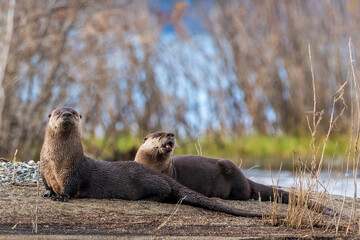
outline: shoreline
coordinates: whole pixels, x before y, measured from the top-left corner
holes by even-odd
[[[359,231],[350,231],[350,235],[345,235],[348,221],[352,208],[353,198],[346,197],[340,224],[339,233],[337,235],[334,227],[338,220],[322,214],[316,215],[317,223],[314,228],[304,228],[298,229],[279,224],[275,227],[269,219],[259,219],[236,217],[221,213],[201,209],[185,205],[180,205],[179,210],[176,214],[172,215],[177,205],[146,201],[130,201],[115,199],[73,199],[68,202],[56,202],[40,197],[45,190],[40,181],[38,193],[36,180],[38,164],[31,162],[17,162],[15,173],[16,177],[15,186],[12,182],[12,163],[0,163],[0,181],[7,178],[6,182],[0,182],[0,189],[0,239],[15,239],[20,236],[26,239],[45,239],[50,235],[55,239],[84,238],[90,236],[102,239],[112,239],[119,237],[129,239],[168,239],[169,235],[173,239],[217,239],[221,238],[228,239],[264,239],[311,238],[334,238],[338,239],[359,236]],[[268,214],[273,212],[274,205],[270,202],[248,201],[215,200],[232,207],[253,212]],[[326,195],[322,203],[339,212],[341,210],[344,197],[335,195]],[[282,204],[277,204],[276,213],[280,219],[286,217],[288,205]],[[360,215],[360,200],[356,204],[358,218]],[[38,233],[34,234],[34,227],[37,220]],[[166,221],[164,228],[157,228]],[[316,199],[317,193],[311,194]],[[305,210],[305,214],[312,214]],[[285,190],[292,190],[290,187]]]
[[[1,236],[22,236],[26,239],[38,239],[37,236],[61,235],[58,239],[67,239],[80,236],[101,236],[107,239],[117,236],[136,239],[167,239],[166,236],[174,236],[174,239],[179,239],[192,237],[196,240],[199,236],[206,237],[215,237],[214,239],[233,237],[239,238],[270,239],[302,238],[306,236],[310,238],[328,238],[359,237],[358,231],[350,231],[350,235],[345,235],[346,226],[351,212],[352,199],[346,199],[338,235],[333,227],[338,219],[320,214],[314,229],[308,228],[289,228],[285,225],[273,226],[269,220],[236,217],[221,213],[201,209],[185,205],[180,205],[178,212],[172,215],[177,206],[172,204],[144,201],[130,201],[114,199],[73,199],[66,203],[53,201],[38,196],[37,187],[31,186],[14,185],[3,182],[0,186],[0,206],[4,206],[0,211],[0,230]],[[271,213],[273,205],[269,202],[247,201],[233,201],[217,199],[215,200],[232,207],[260,213]],[[324,203],[338,211],[341,207],[343,196],[327,196]],[[288,205],[278,203],[277,215],[285,217]],[[37,219],[38,233],[34,235],[34,230],[36,215]],[[360,203],[357,202],[357,216],[360,216]],[[166,221],[165,226],[160,229],[157,228]],[[40,194],[46,190],[41,187]]]

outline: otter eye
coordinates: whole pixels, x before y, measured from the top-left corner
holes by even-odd
[[[162,135],[162,133],[156,133],[154,136],[155,138],[163,136]]]
[[[49,114],[48,117],[51,118],[51,114]]]

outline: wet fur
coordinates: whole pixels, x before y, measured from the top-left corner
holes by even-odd
[[[67,201],[71,198],[75,197],[90,198],[114,198],[130,200],[149,200],[163,202],[175,203],[184,197],[183,203],[198,207],[230,214],[237,216],[252,217],[261,217],[261,214],[254,214],[240,211],[223,205],[189,189],[180,184],[173,179],[167,176],[152,170],[136,162],[110,162],[98,161],[85,156],[82,148],[79,130],[78,128],[81,116],[74,110],[70,108],[64,108],[60,109],[56,109],[49,115],[50,119],[46,128],[46,132],[43,146],[41,151],[40,160],[42,177],[47,191],[44,196],[59,201]],[[71,121],[71,127],[61,125],[64,121],[64,114],[69,115],[70,112],[71,116],[65,118]]]
[[[151,147],[158,149],[167,141],[176,141],[173,137],[167,137],[167,132],[156,132],[146,136],[136,155],[135,160],[155,170],[165,174],[173,178],[183,185],[208,197],[218,197],[223,199],[236,200],[247,200],[252,199],[264,201],[268,201],[276,199],[280,202],[289,204],[289,192],[261,184],[252,181],[245,177],[241,170],[232,162],[226,159],[218,159],[192,155],[175,156],[171,156],[172,151],[162,155],[158,158],[154,157]],[[309,200],[308,205],[309,208],[317,207],[318,211],[330,215],[336,214],[333,210],[320,205]],[[276,192],[279,195],[275,199]]]

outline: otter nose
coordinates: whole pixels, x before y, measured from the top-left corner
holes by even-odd
[[[65,117],[70,117],[71,115],[71,113],[67,112],[65,112],[65,114],[64,112],[62,116]]]
[[[167,137],[175,137],[175,134],[173,133],[169,133],[168,132]]]

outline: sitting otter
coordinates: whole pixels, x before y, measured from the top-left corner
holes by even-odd
[[[175,203],[184,198],[183,203],[201,208],[218,211],[237,216],[250,217],[261,217],[261,214],[243,212],[223,205],[185,187],[169,177],[148,168],[139,163],[131,161],[127,162],[107,162],[95,160],[84,155],[80,137],[79,127],[81,116],[74,109],[68,108],[54,109],[48,118],[50,118],[46,128],[45,137],[40,156],[41,171],[44,184],[47,191],[43,196],[59,201],[69,201],[71,197],[94,198],[116,198],[128,200],[148,200]]]
[[[175,179],[180,183],[187,187],[208,197],[218,197],[223,199],[236,200],[246,200],[253,199],[258,200],[260,195],[260,201],[269,201],[275,199],[275,193],[278,193],[277,201],[288,204],[289,202],[289,193],[285,191],[254,182],[245,177],[239,168],[230,160],[209,158],[200,156],[184,155],[186,156],[171,156],[175,145],[175,137],[174,133],[156,132],[145,137],[135,157],[135,161],[143,164],[157,171],[165,174]],[[309,209],[313,207],[318,211],[328,215],[334,215],[335,211],[309,201],[308,204]]]

